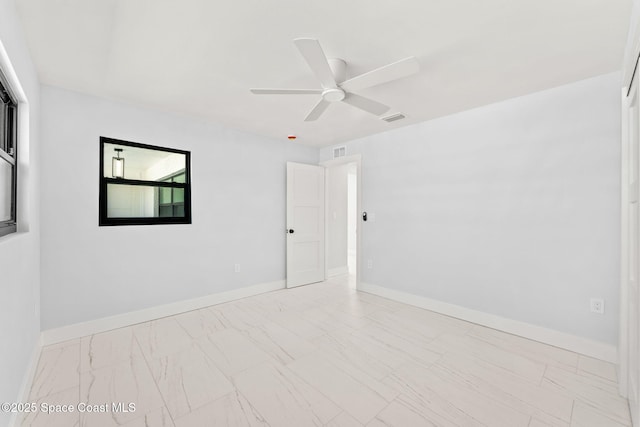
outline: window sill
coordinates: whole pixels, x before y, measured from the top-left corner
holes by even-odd
[[[5,243],[8,242],[13,241],[17,239],[23,238],[23,236],[25,236],[29,235],[29,231],[27,230],[22,230],[18,229],[17,231],[2,235],[0,233],[0,246]]]

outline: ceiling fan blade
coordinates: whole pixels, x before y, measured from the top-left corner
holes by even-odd
[[[330,104],[330,102],[326,101],[322,98],[320,100],[313,108],[308,114],[305,118],[304,121],[314,121],[320,117]]]
[[[390,107],[376,101],[351,93],[347,93],[345,97],[342,101],[348,104],[367,112],[378,116],[388,111]]]
[[[294,40],[295,44],[313,72],[321,83],[323,88],[336,88],[337,84],[333,75],[326,56],[323,51],[318,40],[307,38],[299,38]]]
[[[346,91],[351,91],[368,88],[414,74],[418,72],[420,67],[416,57],[409,57],[381,67],[347,80],[339,86]]]
[[[291,94],[321,94],[323,90],[319,89],[249,89],[254,94],[282,94],[286,95]]]

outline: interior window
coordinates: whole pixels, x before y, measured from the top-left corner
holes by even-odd
[[[100,212],[99,225],[183,224],[191,224],[190,152],[101,137],[100,142]]]

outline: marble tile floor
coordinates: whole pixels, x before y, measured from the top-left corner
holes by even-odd
[[[72,405],[84,412],[33,412],[22,419],[22,426],[71,427],[138,427],[281,426],[383,427],[444,426],[613,427],[630,426],[627,401],[618,396],[615,365],[354,290],[346,276],[317,284],[265,294],[45,347],[42,350],[29,401],[49,405]]]

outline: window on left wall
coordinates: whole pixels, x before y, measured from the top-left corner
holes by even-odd
[[[16,211],[17,183],[17,115],[18,109],[16,99],[11,92],[2,73],[0,71],[0,237],[17,231]]]

